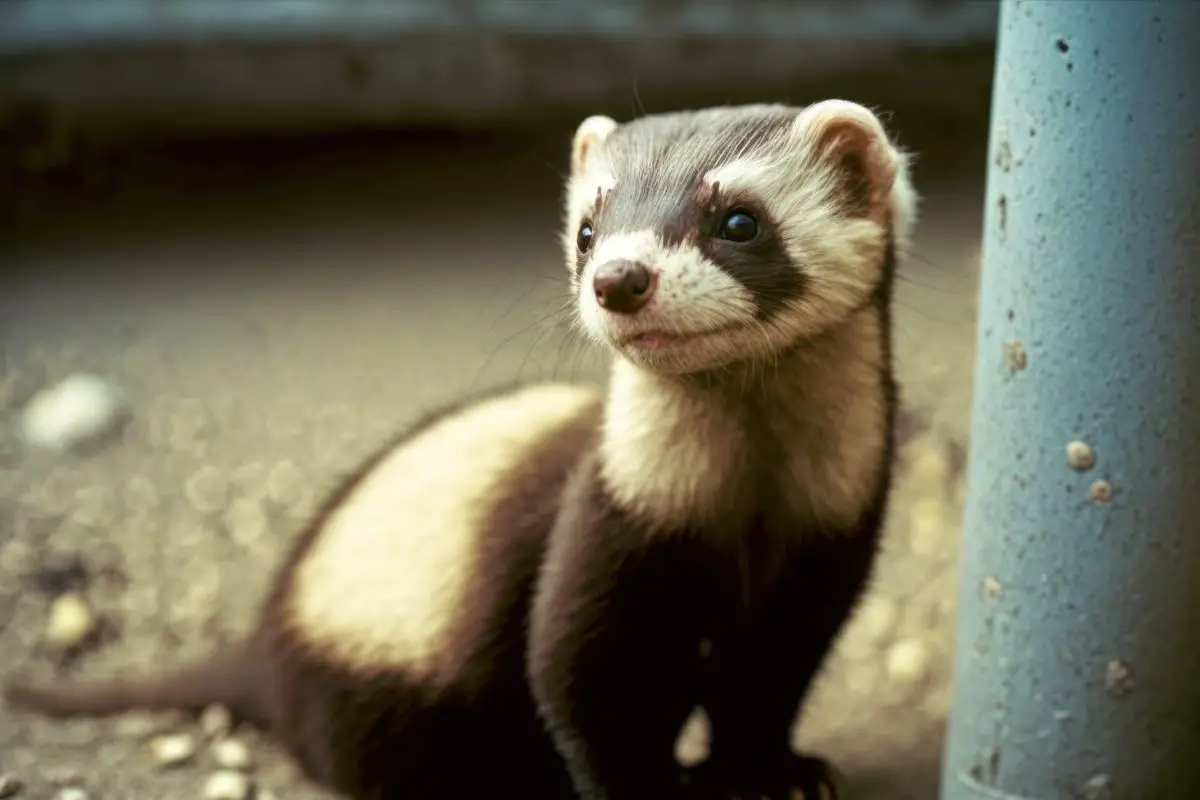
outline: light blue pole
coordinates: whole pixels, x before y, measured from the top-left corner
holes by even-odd
[[[990,144],[985,237],[968,487],[961,564],[953,704],[942,779],[942,800],[1190,800],[1200,797],[1200,3],[1196,0],[1004,0],[1001,9]]]

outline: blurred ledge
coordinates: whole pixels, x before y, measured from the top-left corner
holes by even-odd
[[[0,0],[0,55],[37,53],[93,45],[138,46],[233,39],[259,42],[310,39],[376,40],[407,32],[457,32],[470,29],[499,33],[554,35],[572,33],[624,36],[777,36],[800,41],[839,40],[848,45],[870,41],[906,44],[946,44],[995,35],[996,4],[977,0],[810,0],[806,2],[739,2],[735,0],[627,0],[618,6],[580,0],[184,0]]]
[[[704,104],[761,101],[805,102],[838,95],[898,111],[951,139],[961,118],[986,119],[996,24],[996,0],[815,0],[790,4],[647,0],[618,4],[542,2],[311,0],[0,0],[0,213],[24,189],[46,182],[87,183],[98,170],[78,167],[83,161],[101,165],[113,150],[131,151],[154,139],[313,134],[419,126],[470,129],[541,129],[600,111],[625,119],[636,114]]]
[[[815,0],[795,3],[646,0],[611,5],[592,2],[417,0],[0,0],[0,129],[15,127],[17,119],[55,117],[37,124],[133,130],[240,131],[390,124],[488,124],[550,109],[568,112],[619,101],[626,105],[635,91],[746,95],[748,87],[779,82],[782,76],[808,78],[870,63],[902,49],[921,50],[992,44],[996,23],[995,0]]]

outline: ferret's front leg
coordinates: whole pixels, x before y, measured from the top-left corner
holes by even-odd
[[[801,795],[806,798],[837,798],[839,781],[831,764],[817,754],[793,752],[790,746],[792,726],[826,657],[868,583],[876,552],[878,531],[874,526],[861,531],[809,536],[786,560],[776,581],[734,631],[715,648],[712,667],[717,677],[704,702],[711,723],[710,760],[698,771],[708,788],[720,787],[727,797],[785,800]]]
[[[683,535],[648,531],[613,505],[599,486],[581,479],[570,491],[548,549],[533,604],[530,629],[530,678],[540,713],[569,770],[578,796],[587,800],[669,800],[680,795],[680,769],[673,753],[680,728],[697,701],[699,650],[708,586],[704,555]]]

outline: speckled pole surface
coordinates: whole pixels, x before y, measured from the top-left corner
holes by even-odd
[[[961,561],[953,703],[941,798],[1173,800],[1200,796],[1200,349],[1200,2],[1024,2],[1008,0],[1002,5],[991,136],[969,477]]]

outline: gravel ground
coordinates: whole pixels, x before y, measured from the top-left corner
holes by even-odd
[[[0,670],[101,676],[198,653],[245,630],[270,571],[314,500],[382,436],[430,405],[473,387],[533,375],[598,377],[602,365],[552,323],[565,291],[556,237],[558,180],[568,128],[542,139],[473,139],[439,143],[432,137],[196,150],[143,158],[106,189],[31,195],[1,223],[10,265],[0,282],[4,359],[0,382]],[[831,661],[807,714],[801,740],[833,755],[851,775],[852,799],[933,798],[944,714],[973,341],[983,130],[977,123],[949,134],[934,125],[912,143],[928,153],[917,170],[926,204],[916,252],[900,286],[898,359],[905,390],[905,448],[885,555],[873,590]],[[0,795],[20,781],[25,799],[241,797],[240,769],[262,797],[309,799],[329,796],[304,782],[277,749],[250,731],[215,733],[217,727],[165,716],[59,723],[8,713],[0,717]],[[38,390],[82,370],[116,385],[130,413],[121,433],[84,454],[52,455],[31,450],[16,437],[18,413]],[[51,603],[29,583],[31,573],[78,552],[93,578],[80,593],[108,635],[71,660],[47,643]],[[238,745],[211,746],[210,739],[248,744],[250,764],[239,767]],[[191,741],[154,739],[155,733],[184,733]],[[702,746],[692,730],[683,747]],[[60,603],[60,629],[72,621]]]

